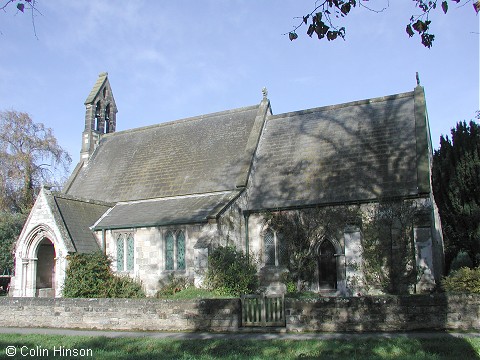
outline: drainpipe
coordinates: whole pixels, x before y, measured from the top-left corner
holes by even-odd
[[[243,211],[243,212],[245,223],[245,245],[247,261],[249,261],[249,228],[248,230],[249,216],[250,214],[248,210]]]

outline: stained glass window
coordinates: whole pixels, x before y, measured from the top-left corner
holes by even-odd
[[[265,265],[275,265],[275,243],[274,234],[272,231],[268,231],[265,233],[264,240],[265,261]]]
[[[128,234],[126,242],[126,270],[129,271],[133,271],[134,269],[134,239],[132,234]]]
[[[165,266],[166,270],[174,270],[174,236],[172,232],[168,231],[165,236],[166,248],[166,260]]]
[[[117,238],[117,271],[124,271],[124,236],[123,234],[119,234]]]
[[[185,270],[185,236],[184,234],[181,230],[177,235],[177,270]]]

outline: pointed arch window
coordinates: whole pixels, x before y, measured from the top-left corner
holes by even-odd
[[[117,271],[121,272],[125,271],[129,271],[129,272],[134,270],[134,238],[132,233],[119,233],[116,238],[117,252]]]
[[[165,270],[185,270],[186,266],[185,257],[185,234],[182,230],[176,231],[168,230],[165,235]]]
[[[275,231],[269,228],[264,235],[264,262],[266,266],[279,266],[286,265],[287,259],[287,254],[285,241],[282,233]]]
[[[101,131],[101,103],[99,100],[96,104],[95,111],[95,122],[96,120],[95,129],[97,131]]]
[[[108,104],[105,109],[104,120],[105,118],[105,133],[109,133],[110,131],[110,104]]]

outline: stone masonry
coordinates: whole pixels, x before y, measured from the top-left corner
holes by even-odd
[[[123,330],[174,331],[218,331],[227,332],[240,330],[240,320],[241,312],[240,299],[169,300],[149,299],[78,299],[56,298],[18,298],[2,297],[0,301],[0,308],[6,316],[0,318],[0,327],[40,327]],[[437,294],[433,295],[342,297],[326,297],[304,300],[285,298],[286,332],[316,331],[321,332],[411,331],[416,330],[453,330],[476,331],[480,330],[480,295],[452,295]]]

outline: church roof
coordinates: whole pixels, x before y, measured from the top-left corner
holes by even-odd
[[[89,235],[82,234],[80,230],[95,224],[95,230],[206,222],[209,218],[216,217],[246,188],[247,210],[256,211],[333,204],[375,201],[385,198],[422,196],[430,192],[429,168],[431,152],[423,87],[418,86],[412,92],[276,115],[272,115],[267,97],[258,105],[194,117],[167,123],[103,135],[99,145],[88,161],[78,165],[65,190],[65,196],[116,204],[111,210],[108,204],[90,211],[90,205],[82,203],[79,207],[70,200],[59,200],[58,204],[71,224],[69,230],[88,248]]]
[[[69,235],[73,242],[76,252],[81,253],[89,253],[100,249],[91,229],[90,228],[111,206],[105,204],[77,199],[59,194],[52,194],[56,207],[56,211],[60,216],[64,225],[67,230]]]
[[[258,137],[263,123],[265,108],[262,101],[260,105],[231,110],[137,129],[113,133],[104,136],[96,150],[85,166],[79,167],[79,171],[73,175],[65,194],[78,197],[94,199],[107,202],[115,202],[139,200],[234,190],[239,186],[244,185]]]
[[[428,126],[425,119],[426,113],[424,105],[423,88],[418,87],[414,92],[277,115],[268,118],[258,147],[252,180],[248,197],[250,210],[272,209],[324,204],[359,202],[398,196],[416,196],[428,187]]]
[[[111,229],[158,226],[171,225],[201,223],[207,222],[209,218],[216,218],[219,212],[238,196],[239,191],[227,191],[224,192],[165,198],[124,203],[118,203],[95,224],[95,230],[104,229]]]

